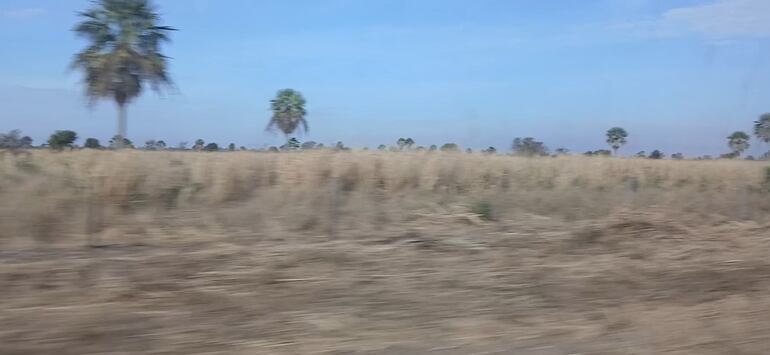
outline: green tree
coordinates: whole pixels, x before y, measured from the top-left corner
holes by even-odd
[[[491,146],[486,149],[482,150],[482,153],[492,155],[497,153],[497,151],[495,147],[494,147]]]
[[[583,154],[586,156],[611,156],[612,154],[613,153],[609,150],[603,149],[599,149],[601,150],[592,151],[588,151]]]
[[[749,135],[742,131],[736,131],[727,137],[728,141],[728,146],[732,152],[737,157],[741,155],[744,151],[748,149],[750,145],[748,140],[750,139]]]
[[[347,151],[351,150],[350,148],[345,146],[343,142],[339,141],[335,144],[334,150],[337,151]]]
[[[437,145],[434,144],[430,146],[428,150],[431,151],[437,151],[438,149]]]
[[[735,159],[739,157],[739,153],[737,152],[731,152],[729,153],[721,154],[719,158],[722,159]]]
[[[162,150],[166,149],[167,145],[164,140],[160,140],[156,141],[156,148],[160,150]]]
[[[406,139],[404,138],[399,138],[396,143],[397,147],[398,145],[399,150],[403,150],[406,145]]]
[[[656,149],[651,152],[648,158],[651,159],[657,160],[662,159],[665,157],[665,154],[662,152]]]
[[[112,149],[116,149],[129,148],[133,149],[134,147],[132,141],[119,135],[116,135],[111,138],[109,142],[109,147]]]
[[[84,144],[84,147],[90,149],[100,149],[102,148],[100,143],[98,139],[94,138],[87,138]]]
[[[144,86],[148,85],[157,91],[172,84],[167,73],[167,57],[161,53],[161,45],[170,40],[169,32],[176,29],[159,24],[160,17],[149,0],[95,0],[91,8],[79,14],[82,20],[72,29],[80,36],[88,41],[88,46],[75,56],[72,67],[83,71],[86,94],[92,102],[102,99],[112,99],[118,107],[118,123],[117,136],[125,138],[127,134],[126,106],[142,92]],[[123,140],[118,139],[119,148],[123,148],[122,144]]]
[[[271,102],[272,116],[267,126],[268,131],[276,128],[283,133],[288,142],[289,136],[296,131],[300,130],[308,131],[308,126],[306,118],[306,101],[300,92],[290,89],[279,90],[276,96]]]
[[[445,152],[456,152],[460,150],[460,148],[457,144],[453,143],[445,143],[440,147],[440,151]]]
[[[21,146],[21,148],[32,148],[33,144],[33,140],[31,137],[27,136],[23,136],[20,140]]]
[[[73,143],[77,140],[77,136],[76,132],[69,130],[57,130],[50,136],[47,143],[50,148],[60,150],[64,148],[73,148]]]
[[[220,150],[219,149],[219,147],[217,143],[209,143],[202,149],[205,151],[211,152]]]
[[[158,149],[157,142],[156,140],[152,140],[152,139],[145,142],[145,146],[144,149],[147,150],[156,150]]]
[[[410,150],[415,143],[415,142],[412,138],[399,138],[396,143],[400,150],[402,150],[405,148]]]
[[[19,149],[28,148],[32,147],[32,138],[28,136],[21,137],[21,130],[13,130],[5,134],[0,134],[0,149]]]
[[[621,147],[626,144],[628,135],[624,129],[620,127],[614,127],[609,129],[606,133],[607,140],[605,141],[609,144],[613,150],[613,154],[617,156],[617,150]]]
[[[539,156],[543,156],[548,155],[548,148],[543,142],[537,141],[531,137],[522,138],[518,137],[514,139],[512,144],[512,148],[514,155],[530,157]]]
[[[380,144],[377,148],[378,150],[383,151],[387,150],[387,146],[383,144]]]
[[[234,143],[230,143],[228,146],[228,150],[231,151],[235,151],[236,149],[236,145]]]
[[[196,139],[192,149],[198,151],[203,150],[203,149],[205,146],[205,141],[202,139]]]
[[[570,152],[569,149],[565,148],[558,148],[553,152],[557,155],[569,155]]]

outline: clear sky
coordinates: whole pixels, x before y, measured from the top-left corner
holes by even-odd
[[[770,0],[261,0],[155,0],[165,24],[179,28],[165,52],[172,57],[170,71],[177,89],[159,96],[149,90],[129,108],[129,138],[140,144],[150,138],[163,139],[170,144],[197,139],[255,147],[280,144],[282,136],[264,132],[269,116],[269,101],[279,88],[299,89],[307,98],[310,133],[299,138],[328,144],[340,140],[353,147],[393,144],[398,137],[413,137],[419,146],[452,142],[476,149],[492,145],[507,150],[514,137],[534,136],[552,148],[565,147],[577,152],[605,148],[604,131],[614,125],[625,127],[630,135],[624,154],[661,149],[667,153],[714,154],[727,152],[725,137],[735,130],[751,131],[751,124],[761,113],[770,111]],[[40,143],[55,129],[73,129],[81,136],[106,140],[115,133],[115,106],[108,101],[89,109],[83,96],[79,73],[67,69],[73,54],[85,45],[70,30],[77,20],[76,12],[90,6],[87,0],[0,0],[0,131],[18,128]],[[756,142],[749,152],[758,153]]]

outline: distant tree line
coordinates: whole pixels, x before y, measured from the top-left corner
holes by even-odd
[[[288,138],[282,146],[273,146],[255,151],[282,152],[316,150],[351,151],[341,140],[329,146],[313,141],[302,142],[296,137],[289,135],[300,129],[307,131],[304,106],[305,101],[299,92],[289,89],[278,92],[277,98],[271,101],[275,111],[267,129],[277,128]],[[136,147],[132,141],[115,134],[104,146],[98,139],[91,137],[85,139],[82,148],[90,149],[140,149],[150,151],[173,150],[187,150],[209,152],[247,150],[243,145],[236,149],[235,142],[222,147],[216,142],[207,142],[198,138],[188,150],[188,142],[181,142],[175,147],[171,147],[163,140],[148,139],[142,146]],[[568,149],[560,147],[551,152],[546,144],[532,137],[517,137],[512,141],[510,154],[514,156],[529,157],[561,156],[571,154]],[[395,152],[431,152],[435,151],[448,152],[463,152],[458,144],[450,142],[441,145],[419,146],[412,137],[400,137],[390,146],[383,144],[378,145],[377,150]],[[628,134],[626,130],[620,127],[613,127],[606,131],[606,142],[612,150],[602,149],[587,151],[582,155],[604,157],[618,155],[618,150],[627,143]],[[719,156],[720,159],[738,159],[750,146],[750,135],[742,131],[735,131],[727,137],[727,147],[731,150]],[[58,150],[81,148],[76,143],[78,136],[76,132],[69,130],[58,130],[51,134],[45,144],[38,146]],[[23,136],[20,130],[13,130],[7,133],[0,134],[0,148],[13,150],[34,148],[32,137]],[[754,124],[754,136],[763,144],[770,144],[770,113],[762,114]],[[657,149],[647,154],[644,150],[634,154],[633,158],[660,159],[666,158],[666,154]],[[757,157],[747,155],[746,160],[770,160],[770,151]],[[500,154],[495,147],[491,146],[480,150],[480,153],[487,155]],[[682,153],[672,153],[669,159],[680,160],[685,158]],[[694,159],[711,160],[711,156],[706,155]],[[466,148],[465,153],[473,153],[472,149]]]
[[[188,148],[188,142],[181,142],[172,148],[163,140],[148,139],[142,146],[136,147],[131,140],[114,135],[105,146],[96,138],[90,137],[85,139],[82,147],[77,145],[78,134],[70,130],[58,130],[51,134],[45,144],[38,146],[38,148],[49,148],[54,150],[75,149],[139,149],[149,151],[173,150],[182,151],[186,150],[207,152],[249,150],[243,146],[236,148],[235,142],[223,147],[215,142],[207,142],[200,138],[195,140],[193,145]],[[517,137],[512,141],[510,154],[514,156],[531,157],[561,156],[571,154],[568,149],[560,147],[551,152],[546,144],[531,137]],[[391,147],[381,143],[376,149],[380,151],[401,152],[413,151],[418,152],[463,152],[457,143],[446,143],[441,145],[417,146],[414,138],[398,138]],[[351,151],[341,140],[329,146],[311,140],[302,142],[296,137],[291,137],[282,145],[253,150],[255,151],[282,152],[316,150]],[[621,128],[615,127],[607,131],[607,142],[615,152],[605,149],[584,152],[584,156],[611,156],[627,142],[628,133]],[[14,130],[0,135],[0,148],[13,150],[35,148],[32,137],[22,135],[21,130]],[[730,152],[720,155],[719,159],[735,159],[750,147],[750,136],[744,132],[736,131],[726,138]],[[770,142],[768,138],[770,130],[765,127],[770,125],[770,114],[764,114],[756,123],[755,135],[764,143]],[[661,150],[654,150],[648,154],[644,150],[637,153],[632,157],[651,159],[663,159],[667,157]],[[491,155],[500,154],[495,147],[492,146],[479,150],[480,154]],[[770,153],[766,153],[758,157],[748,156],[746,160],[770,160]],[[684,154],[674,153],[669,156],[674,160],[684,159]],[[695,159],[710,160],[711,156],[706,155]],[[465,153],[473,153],[472,149],[466,148]]]

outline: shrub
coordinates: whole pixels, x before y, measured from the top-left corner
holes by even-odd
[[[303,143],[302,143],[300,148],[303,150],[308,150],[317,149],[318,145],[316,142],[312,141],[308,141]]]
[[[443,152],[456,152],[460,150],[459,146],[457,144],[453,143],[445,143],[447,144],[443,144],[440,149]]]
[[[665,154],[660,151],[656,149],[657,150],[652,151],[649,156],[648,158],[651,159],[663,159],[665,156]]]
[[[472,206],[472,213],[478,215],[481,219],[489,221],[493,221],[493,213],[491,204],[485,201],[481,201]]]
[[[512,146],[512,148],[514,155],[531,157],[538,156],[543,156],[548,155],[548,149],[543,142],[537,141],[533,137],[519,138],[514,139]]]
[[[133,149],[134,147],[132,141],[127,138],[122,137],[119,135],[115,135],[109,142],[109,147],[113,149],[121,148],[126,148]],[[119,142],[121,142],[122,140],[122,147],[120,146]]]
[[[219,147],[217,143],[209,143],[202,149],[205,151],[210,151],[208,152],[214,151],[218,151],[219,149]]]
[[[99,140],[95,138],[87,138],[84,144],[84,147],[90,149],[101,149],[102,147]]]
[[[31,148],[33,141],[31,137],[27,136],[21,137],[21,130],[13,130],[6,134],[0,134],[0,149],[14,149]]]
[[[48,146],[53,149],[57,149],[59,150],[65,148],[72,148],[73,144],[76,140],[77,136],[76,132],[69,130],[58,130],[49,137],[48,142]]]

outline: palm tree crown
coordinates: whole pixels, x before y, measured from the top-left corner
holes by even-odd
[[[75,56],[72,67],[83,71],[86,94],[92,102],[104,98],[114,100],[119,109],[118,135],[125,138],[125,105],[140,95],[145,84],[149,84],[155,91],[171,84],[167,71],[167,58],[159,52],[161,44],[169,41],[168,32],[176,29],[158,24],[160,19],[149,0],[97,0],[91,8],[79,14],[83,20],[75,26],[74,31],[80,36],[88,40],[88,46]]]
[[[308,125],[305,118],[306,112],[305,106],[306,101],[300,92],[290,89],[283,89],[278,92],[275,99],[271,100],[271,108],[273,114],[268,124],[267,129],[277,128],[287,137],[300,128],[307,132],[308,130]]]

